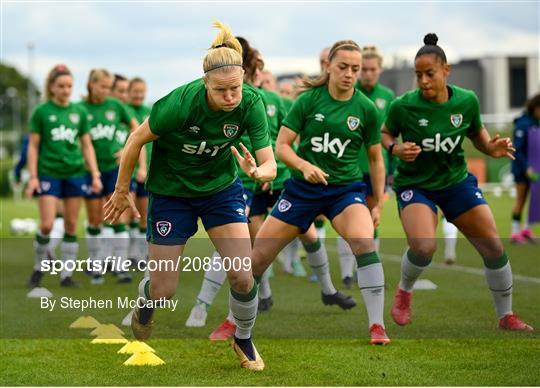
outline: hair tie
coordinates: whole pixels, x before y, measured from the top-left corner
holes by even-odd
[[[244,67],[240,64],[224,64],[220,65],[217,65],[205,71],[205,75],[206,74],[211,71],[221,68],[231,66]]]

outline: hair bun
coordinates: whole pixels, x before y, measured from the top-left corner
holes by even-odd
[[[427,33],[429,34],[425,35],[424,40],[423,40],[425,45],[431,45],[436,46],[438,41],[438,38],[436,34],[434,33]]]

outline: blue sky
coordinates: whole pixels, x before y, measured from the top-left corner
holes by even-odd
[[[318,67],[318,54],[322,48],[340,39],[353,39],[361,45],[375,44],[384,55],[387,63],[391,65],[396,59],[411,61],[426,32],[437,32],[450,61],[486,56],[530,54],[539,55],[539,5],[538,1],[520,2],[469,2],[465,1],[383,2],[200,2],[44,2],[2,1],[1,53],[2,61],[15,66],[24,73],[28,74],[27,42],[35,44],[35,60],[34,79],[41,86],[47,71],[56,63],[65,63],[73,70],[75,77],[74,100],[84,93],[87,74],[94,67],[103,67],[129,76],[141,76],[149,82],[149,100],[155,100],[177,86],[201,76],[201,61],[215,33],[210,24],[217,19],[230,25],[234,33],[245,37],[262,52],[268,68],[277,73],[288,71],[316,71]]]

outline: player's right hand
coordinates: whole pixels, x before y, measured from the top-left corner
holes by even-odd
[[[405,142],[395,146],[393,150],[393,154],[397,156],[401,160],[407,162],[413,162],[421,151],[421,147],[417,145],[413,142]]]
[[[326,178],[330,176],[328,174],[318,167],[306,161],[302,166],[300,170],[303,174],[305,180],[311,183],[315,184],[319,184],[328,185]]]
[[[32,178],[31,177],[26,188],[25,193],[26,197],[28,198],[32,198],[32,197],[35,191],[36,192],[41,193],[41,189],[39,179],[36,177]]]
[[[115,189],[111,197],[104,206],[104,220],[110,223],[115,223],[118,219],[127,208],[131,208],[135,217],[140,219],[140,215],[136,207],[133,199],[128,190],[121,190]]]

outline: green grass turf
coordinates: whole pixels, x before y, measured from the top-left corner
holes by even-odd
[[[261,374],[238,369],[237,359],[227,343],[214,343],[206,339],[209,332],[225,318],[227,307],[227,291],[222,289],[210,311],[206,328],[186,328],[184,324],[200,286],[202,273],[182,273],[176,298],[180,301],[178,311],[161,310],[156,313],[156,328],[150,344],[167,364],[159,367],[128,367],[121,365],[129,356],[116,354],[121,345],[91,345],[89,331],[68,329],[69,324],[81,315],[92,315],[101,322],[119,324],[126,312],[115,309],[85,311],[55,309],[52,313],[40,309],[38,300],[26,298],[25,284],[33,263],[31,238],[9,238],[9,219],[37,216],[35,203],[2,200],[1,222],[0,303],[0,326],[1,340],[0,384],[8,385],[540,385],[537,366],[540,355],[539,333],[510,333],[497,330],[492,302],[483,277],[481,260],[464,238],[458,241],[458,265],[479,273],[463,272],[462,268],[450,269],[441,265],[442,255],[438,251],[433,266],[424,276],[439,285],[436,291],[416,291],[413,304],[413,323],[406,328],[395,326],[389,314],[393,291],[399,279],[399,256],[403,251],[402,230],[396,215],[394,199],[388,202],[383,215],[381,251],[387,284],[385,315],[387,330],[393,342],[387,347],[374,347],[367,344],[367,316],[357,287],[349,292],[360,305],[348,312],[321,305],[318,285],[282,273],[280,264],[275,265],[276,276],[272,280],[275,304],[271,311],[259,316],[254,333],[255,342],[268,367]],[[514,281],[514,310],[533,326],[540,329],[540,267],[538,246],[511,246],[505,241],[515,275],[524,276]],[[83,289],[68,290],[58,287],[58,277],[46,276],[43,283],[56,297],[67,296],[75,298],[115,298],[119,296],[136,296],[136,284],[118,285],[112,275],[107,275],[107,283],[100,287],[91,286],[86,275],[77,274],[75,278],[83,284]],[[509,197],[488,197],[501,233],[505,237],[509,232],[509,211],[512,201]],[[332,231],[328,228],[329,240],[327,244],[335,285],[340,286],[338,261]],[[207,255],[213,250],[208,242],[201,238],[191,244],[188,253],[198,244]],[[127,338],[132,338],[129,328],[125,328]]]

